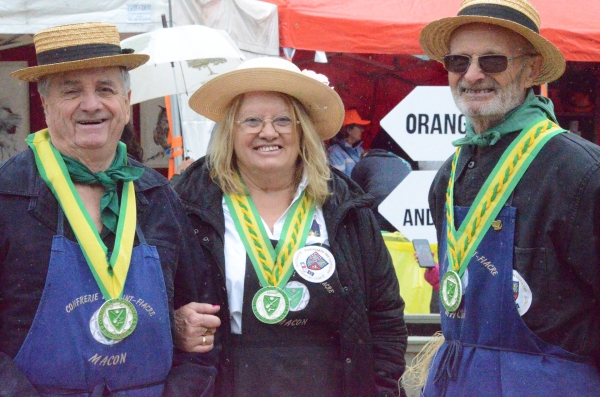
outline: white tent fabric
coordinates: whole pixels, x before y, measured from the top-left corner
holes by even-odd
[[[94,21],[111,23],[116,25],[120,33],[139,33],[153,30],[162,27],[161,15],[169,13],[168,0],[30,0],[5,0],[0,2],[0,34],[32,34],[49,27],[64,24]]]
[[[199,24],[216,29],[225,30],[237,44],[247,58],[269,55],[274,56],[279,56],[279,32],[277,6],[273,4],[255,0],[173,0],[173,20],[175,25]],[[249,55],[245,52],[255,53]]]
[[[277,5],[255,0],[172,0],[173,22],[175,26],[196,24],[226,31],[234,41],[247,59],[262,56],[279,56],[279,33]],[[212,131],[215,127],[215,123],[196,113],[188,107],[189,96],[183,94],[179,96],[182,134],[184,143],[184,155],[196,159],[205,155]]]

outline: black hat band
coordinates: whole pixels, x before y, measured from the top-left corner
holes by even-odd
[[[53,64],[82,60],[101,57],[112,56],[131,53],[128,49],[122,50],[120,46],[111,44],[86,44],[80,45],[66,47],[45,51],[37,54],[37,61],[39,66]]]
[[[539,30],[535,23],[528,17],[524,14],[512,8],[495,4],[478,4],[476,5],[469,6],[459,11],[458,16],[479,16],[496,18],[511,21],[519,24],[539,34]]]

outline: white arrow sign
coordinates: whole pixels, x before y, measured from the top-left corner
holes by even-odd
[[[431,243],[435,243],[437,240],[433,219],[428,204],[428,196],[429,190],[437,171],[413,171],[396,187],[378,207],[378,211],[398,230],[411,240],[416,239],[427,239]]]
[[[414,161],[444,161],[453,153],[455,149],[450,142],[465,136],[465,118],[456,107],[449,86],[418,86],[381,120],[380,124]]]

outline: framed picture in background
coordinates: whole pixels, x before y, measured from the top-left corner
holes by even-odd
[[[23,150],[27,147],[25,140],[30,131],[29,98],[29,86],[27,82],[21,81],[10,77],[10,73],[17,70],[28,67],[28,63],[23,61],[21,62],[0,62],[0,98],[0,161],[3,161]]]
[[[153,168],[168,168],[169,157],[167,139],[169,129],[164,98],[158,98],[140,103],[140,141],[143,151],[143,161],[146,166]]]

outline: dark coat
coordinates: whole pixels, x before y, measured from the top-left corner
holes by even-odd
[[[573,134],[562,133],[554,137],[545,145],[531,164],[516,187],[508,204],[517,208],[515,231],[513,266],[527,282],[532,292],[532,305],[522,318],[529,328],[541,339],[575,354],[594,357],[600,364],[600,147]],[[456,206],[470,206],[484,182],[506,149],[519,134],[513,133],[504,137],[493,146],[481,149],[478,154],[473,146],[463,147],[456,169],[456,180],[454,190],[454,202]],[[435,178],[430,191],[429,202],[439,239],[445,217],[446,192],[452,163],[451,157],[442,167]]]
[[[38,395],[12,361],[17,354],[31,326],[44,289],[51,251],[52,240],[57,230],[58,202],[37,171],[32,150],[28,149],[0,164],[0,396],[23,396]],[[166,287],[172,330],[174,309],[191,301],[215,302],[209,271],[193,236],[193,232],[179,200],[166,179],[154,171],[130,159],[130,164],[146,169],[140,179],[134,182],[136,194],[137,220],[148,244],[156,246],[159,254]],[[175,348],[174,365],[169,375],[165,395],[201,395],[202,391],[211,388],[216,374],[216,354],[185,354]],[[65,221],[65,236],[72,241],[77,241],[69,225]],[[114,235],[103,236],[103,240],[110,251],[114,244]],[[136,237],[134,246],[140,244]]]
[[[335,257],[340,281],[345,291],[346,307],[339,331],[344,373],[344,387],[346,396],[389,396],[398,395],[398,379],[403,374],[405,366],[404,356],[407,342],[407,332],[403,317],[404,303],[399,294],[399,287],[390,256],[369,206],[370,202],[355,184],[340,172],[333,170],[329,188],[333,194],[322,207],[332,251]],[[221,309],[219,313],[222,323],[219,332],[223,347],[221,354],[216,396],[229,396],[233,394],[230,322],[225,281],[224,237],[224,218],[222,208],[222,190],[210,179],[204,159],[200,159],[188,168],[175,187],[187,210],[204,251],[205,256],[210,259],[216,283],[219,287]]]

